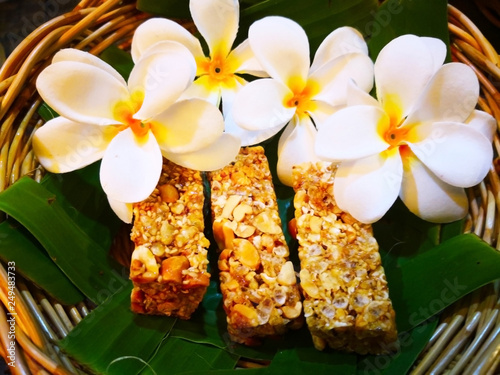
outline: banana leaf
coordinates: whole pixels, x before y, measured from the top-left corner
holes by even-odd
[[[80,363],[93,372],[111,374],[136,374],[140,372],[175,323],[175,319],[165,319],[159,316],[149,316],[133,314],[129,308],[131,283],[123,281],[117,291],[89,314],[86,318],[71,331],[66,338],[59,342],[60,347]]]
[[[209,372],[215,370],[228,370],[233,371],[240,357],[229,352],[210,345],[193,343],[193,342],[173,337],[167,337],[161,344],[158,350],[141,373],[141,375],[149,375],[162,374],[168,372],[168,374],[189,374],[198,375],[203,372]]]
[[[342,26],[350,26],[358,28],[364,35],[368,35],[378,4],[377,0],[357,0],[347,1],[311,0],[307,1],[299,0],[260,0],[262,1],[240,2],[240,19],[239,32],[235,44],[242,42],[247,36],[248,27],[256,20],[269,15],[277,15],[291,18],[300,24],[307,32],[312,52],[316,49],[327,34],[336,28]],[[187,19],[191,18],[188,6],[189,2],[184,0],[167,1],[139,0],[137,4],[138,9],[150,13],[168,18]]]
[[[22,178],[0,194],[0,210],[17,221],[27,229],[45,249],[53,261],[81,292],[96,304],[103,302],[116,283],[123,279],[121,275],[122,269],[108,254],[108,249],[102,246],[112,242],[110,226],[113,221],[105,224],[95,224],[94,219],[98,221],[103,217],[98,214],[102,201],[95,200],[90,185],[75,183],[71,182],[72,178],[79,180],[85,172],[79,171],[78,173],[65,176],[53,176],[47,177],[65,181],[60,183],[58,187],[72,186],[70,193],[63,190],[56,191],[56,184],[38,183],[27,177]],[[71,196],[79,200],[80,211],[70,204]],[[45,270],[39,268],[38,272],[43,279]],[[90,235],[83,230],[87,225],[91,228],[88,228]],[[87,217],[88,209],[93,211],[89,214],[96,217]],[[44,184],[51,187],[52,191],[45,188]]]
[[[449,34],[447,24],[447,1],[439,0],[438,1],[428,0],[413,1],[409,0],[388,0],[383,3],[375,14],[373,20],[366,24],[365,27],[368,34],[368,42],[370,55],[374,61],[378,54],[383,47],[393,39],[404,34],[414,34],[420,36],[426,36],[438,38],[449,45]]]
[[[84,296],[54,263],[37,240],[23,227],[11,218],[8,218],[0,224],[0,258],[5,262],[15,262],[16,267],[16,271],[26,279],[30,281],[46,292],[61,303],[68,305],[73,305],[83,300]]]

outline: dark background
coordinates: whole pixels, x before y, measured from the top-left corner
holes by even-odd
[[[79,0],[0,0],[0,64],[2,61],[2,48],[7,56],[15,47],[22,40],[32,31],[37,27],[58,15],[71,10],[78,4]],[[499,29],[489,21],[477,7],[476,2],[488,3],[491,6],[495,6],[500,13],[500,0],[450,0],[449,2],[457,7],[473,20],[476,24],[497,49],[500,44],[500,36]],[[496,18],[500,19],[498,13]]]
[[[79,0],[0,0],[0,65],[12,50],[33,30],[47,21],[59,15],[67,12],[71,10],[78,4]],[[498,51],[500,44],[500,37],[499,28],[486,17],[479,9],[475,1],[471,0],[450,0],[449,3],[454,5],[468,16],[479,28]],[[481,1],[497,8],[500,13],[500,0]],[[0,357],[0,373],[9,374],[8,369]],[[500,19],[500,15],[496,14],[497,19]]]

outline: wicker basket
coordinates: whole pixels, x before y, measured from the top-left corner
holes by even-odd
[[[119,0],[82,0],[73,11],[53,19],[36,29],[10,55],[0,70],[0,192],[23,176],[28,175],[39,181],[43,173],[34,156],[30,142],[32,134],[44,122],[35,114],[42,102],[35,89],[35,80],[40,71],[48,65],[53,54],[61,48],[70,47],[85,50],[97,55],[112,44],[128,50],[134,30],[149,16],[137,10],[134,2]],[[478,375],[500,373],[500,323],[499,284],[490,284],[464,298],[441,314],[440,324],[413,370],[414,374],[433,373],[468,374],[473,368]],[[16,367],[10,370],[15,374],[73,374],[82,373],[58,349],[54,342],[64,337],[90,310],[83,304],[76,306],[62,306],[51,300],[41,291],[27,283],[17,280],[16,310],[18,318]],[[449,6],[449,26],[453,59],[470,65],[478,75],[481,85],[480,108],[500,120],[500,95],[492,82],[500,82],[500,58],[494,49],[474,24],[456,8]],[[466,230],[476,234],[492,245],[500,249],[498,212],[500,203],[499,166],[495,160],[487,177],[478,187],[469,190],[471,206]],[[8,329],[6,318],[7,273],[4,265],[0,265],[0,295],[6,308],[0,308],[0,335],[2,339],[0,353],[5,359],[7,350],[6,333]],[[498,130],[494,140],[495,155],[500,155],[500,140]],[[494,17],[485,2],[478,2],[489,11],[489,16]]]

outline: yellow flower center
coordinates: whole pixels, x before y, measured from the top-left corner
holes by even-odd
[[[409,129],[405,127],[398,127],[399,125],[394,126],[391,122],[391,124],[388,130],[384,133],[384,139],[390,146],[390,148],[397,147],[403,145],[407,138],[408,133]]]
[[[198,67],[197,76],[208,76],[208,84],[211,88],[223,85],[227,87],[235,87],[237,76],[235,76],[235,63],[234,59],[228,58],[221,53],[216,51],[212,55],[211,57],[205,57],[197,60],[197,69]]]
[[[133,116],[140,108],[144,99],[143,94],[139,93],[135,93],[129,102],[120,102],[116,104],[114,110],[113,108],[114,118],[122,124],[119,128],[120,131],[130,128],[136,136],[136,137],[141,138],[145,136],[148,132],[151,127],[151,124],[134,118]]]
[[[410,137],[410,128],[408,125],[402,126],[405,120],[403,116],[402,107],[395,97],[389,97],[384,104],[384,109],[389,118],[389,124],[384,126],[380,133],[385,141],[390,145],[389,149],[396,147],[404,146]]]
[[[292,93],[285,98],[284,102],[284,106],[288,108],[296,107],[296,113],[298,116],[302,116],[314,110],[317,106],[315,101],[311,98],[319,92],[319,86],[315,81],[310,80],[304,85],[302,79],[295,77],[289,80],[288,87],[291,89]]]

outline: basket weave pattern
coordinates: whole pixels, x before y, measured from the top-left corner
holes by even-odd
[[[139,12],[133,1],[111,0],[82,0],[72,12],[55,18],[36,29],[15,49],[0,69],[0,192],[26,174],[38,181],[44,173],[31,150],[31,138],[34,131],[44,123],[36,112],[42,103],[35,87],[36,76],[49,64],[54,53],[62,48],[73,47],[98,55],[109,46],[116,45],[125,50],[129,48],[133,32],[149,15]],[[500,322],[499,285],[491,284],[462,299],[442,314],[440,324],[414,369],[413,374],[441,373],[447,369],[453,374],[467,374],[470,369],[478,368],[481,374],[493,374],[500,362]],[[60,306],[35,287],[19,279],[16,282],[17,344],[16,367],[11,370],[13,374],[47,373],[54,374],[77,374],[83,372],[59,351],[54,342],[64,337],[90,310],[83,304],[76,306]],[[478,75],[481,85],[480,108],[500,120],[500,94],[493,83],[500,82],[500,57],[475,25],[457,9],[449,6],[449,26],[453,59],[470,65]],[[488,175],[480,185],[469,190],[470,210],[465,231],[475,233],[496,248],[500,249],[499,211],[500,203],[500,165],[496,158]],[[6,359],[8,346],[7,339],[7,273],[4,266],[0,264],[0,296],[5,307],[0,309],[0,354]],[[495,155],[500,155],[500,141],[498,131],[494,138]]]

